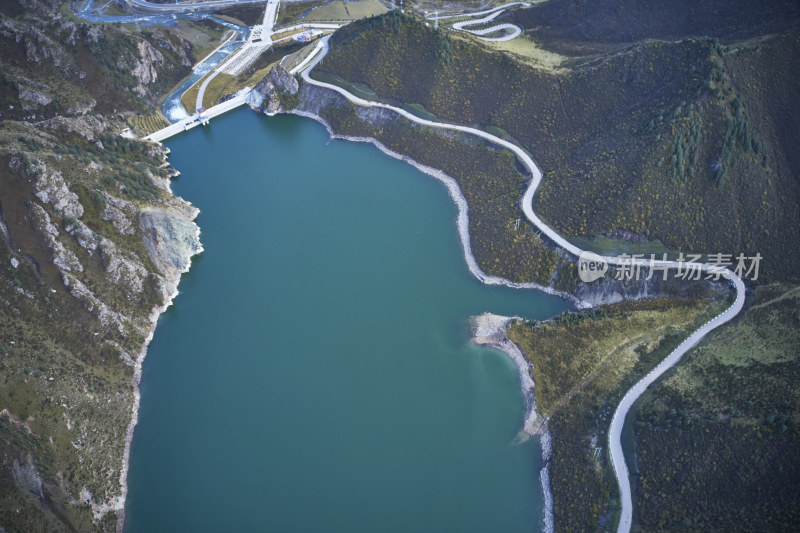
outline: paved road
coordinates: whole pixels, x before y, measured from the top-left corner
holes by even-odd
[[[522,33],[522,29],[515,25],[508,23],[504,23],[480,30],[473,30],[467,29],[467,26],[471,26],[483,24],[492,20],[504,12],[508,8],[517,5],[527,7],[532,4],[525,2],[514,2],[483,11],[442,16],[437,18],[442,19],[468,17],[474,17],[482,15],[488,15],[482,18],[463,21],[453,24],[452,28],[457,31],[463,31],[472,34],[485,41],[495,42],[508,41],[514,39]],[[483,36],[501,31],[502,30],[510,30],[509,34],[499,37],[491,38]],[[426,17],[430,20],[436,17],[429,14]]]
[[[263,52],[273,45],[272,38],[273,28],[277,15],[279,4],[279,0],[272,0],[267,4],[262,22],[254,26],[251,31],[247,41],[239,50],[218,67],[219,72],[237,76],[258,59]]]
[[[745,288],[743,283],[735,274],[731,274],[725,278],[731,279],[736,285],[737,294],[734,304],[719,315],[705,324],[691,335],[647,375],[634,385],[626,394],[621,401],[614,414],[609,430],[609,447],[612,463],[620,490],[622,507],[618,532],[625,533],[629,532],[631,528],[633,507],[629,475],[621,444],[621,434],[626,416],[635,402],[648,387],[678,362],[685,353],[698,344],[703,337],[711,331],[735,317],[742,309],[745,297]]]
[[[704,264],[697,266],[701,271],[717,274],[733,283],[736,290],[736,299],[729,308],[694,332],[646,376],[632,387],[626,394],[614,414],[609,431],[609,447],[612,463],[620,490],[621,505],[622,509],[618,532],[627,533],[631,527],[633,509],[628,470],[624,458],[620,438],[625,418],[631,407],[647,387],[677,363],[685,353],[698,344],[705,335],[735,317],[743,307],[745,295],[745,284],[732,271],[712,265]],[[541,182],[542,173],[529,156],[517,146],[483,131],[465,126],[434,122],[422,119],[402,109],[385,104],[364,100],[335,85],[310,79],[309,72],[328,54],[328,36],[321,40],[321,51],[302,73],[303,79],[308,83],[336,91],[355,104],[366,107],[379,107],[389,109],[411,121],[431,127],[470,133],[495,143],[514,152],[519,159],[529,170],[532,176],[531,182],[522,199],[522,209],[529,221],[555,243],[577,257],[584,251],[563,238],[535,215],[532,206],[533,197]],[[677,268],[683,265],[673,261],[653,261],[631,260],[635,264],[658,267]],[[632,262],[613,257],[603,257],[610,265],[625,266]]]
[[[298,64],[289,71],[293,75],[301,71],[320,53],[325,49],[325,42],[321,38],[317,44],[305,58]]]
[[[218,0],[206,2],[201,2],[177,4],[162,4],[152,3],[146,0],[124,0],[127,4],[135,8],[149,12],[172,13],[181,13],[201,10],[214,10],[241,5],[263,4],[266,0]]]
[[[284,26],[274,30],[274,34],[280,34],[301,29],[309,29],[336,30],[349,23],[350,22],[331,23],[305,22],[303,23],[296,24],[289,26]]]
[[[473,30],[467,29],[467,26],[471,26],[483,24],[492,20],[504,12],[502,10],[498,10],[483,18],[464,21],[453,24],[452,29],[459,31],[465,31],[472,34],[485,41],[491,41],[496,42],[512,40],[522,33],[522,29],[515,25],[508,23],[504,23],[480,30]],[[501,37],[491,38],[483,37],[483,35],[491,34],[505,29],[511,31],[511,33]]]
[[[254,26],[248,37],[247,41],[230,56],[223,61],[203,82],[199,88],[196,100],[196,109],[203,107],[204,93],[211,81],[220,73],[227,73],[235,76],[242,72],[260,56],[262,52],[272,45],[271,37],[279,6],[279,0],[271,0],[267,4],[262,22]]]
[[[196,103],[195,110],[186,110],[191,116],[196,110],[204,107],[203,104],[204,94],[207,87],[212,80],[221,72],[219,69],[215,69],[203,82],[200,87],[196,99]]]
[[[474,12],[461,13],[441,16],[437,17],[440,19],[456,18],[468,16],[478,16],[493,13],[517,5],[524,7],[530,7],[532,4],[528,2],[512,2],[506,4],[482,11]],[[427,18],[432,20],[434,17],[429,14],[428,13]]]

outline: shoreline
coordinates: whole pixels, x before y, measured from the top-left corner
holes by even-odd
[[[535,384],[529,372],[530,364],[519,349],[505,334],[505,327],[514,317],[502,317],[485,313],[482,317],[489,316],[496,317],[502,321],[502,327],[484,331],[484,335],[477,336],[474,328],[472,341],[476,344],[491,347],[503,352],[510,358],[517,368],[522,392],[526,402],[526,411],[522,427],[514,441],[523,442],[532,437],[538,437],[542,452],[539,478],[543,493],[543,501],[542,532],[547,533],[554,533],[554,504],[550,486],[549,465],[552,455],[552,438],[546,426],[546,419],[542,418],[536,409],[534,389]],[[442,182],[447,188],[450,196],[457,206],[457,226],[465,261],[471,274],[481,282],[488,285],[502,285],[513,288],[524,289],[534,289],[567,299],[579,308],[592,307],[573,295],[534,283],[517,283],[500,277],[487,275],[481,270],[472,254],[468,226],[468,205],[456,180],[440,170],[420,163],[407,156],[393,151],[375,138],[350,136],[335,133],[328,122],[316,114],[294,109],[285,113],[315,120],[324,126],[332,139],[339,139],[355,142],[370,143],[387,155],[407,163],[424,173]],[[472,317],[471,322],[476,321],[481,317]]]
[[[500,285],[517,289],[533,289],[568,300],[579,308],[590,308],[590,304],[569,293],[557,290],[552,287],[530,282],[514,282],[498,276],[491,276],[482,271],[472,253],[469,232],[468,204],[456,180],[440,170],[420,163],[408,156],[395,152],[373,137],[366,137],[352,136],[335,133],[326,120],[314,113],[294,109],[290,111],[281,111],[281,113],[294,115],[315,120],[324,126],[332,139],[337,139],[355,142],[369,143],[373,145],[385,154],[408,164],[443,183],[446,187],[451,198],[457,206],[457,226],[465,261],[471,274],[481,282],[488,285]]]
[[[193,257],[203,252],[203,248],[200,239],[201,229],[194,222],[199,213],[199,209],[193,207],[193,216],[186,218],[195,226],[195,238],[198,245],[185,259],[186,264],[171,274],[162,273],[168,292],[163,304],[152,309],[149,316],[150,327],[141,349],[134,362],[134,372],[131,382],[133,390],[133,403],[131,407],[132,416],[125,433],[123,463],[120,473],[121,494],[117,503],[112,510],[116,513],[116,533],[123,533],[125,524],[125,507],[127,499],[128,487],[127,478],[130,466],[131,446],[137,424],[141,397],[140,386],[142,375],[142,367],[150,344],[153,340],[160,316],[172,305],[179,292],[178,287],[183,274],[190,270]],[[190,206],[192,205],[173,193],[170,186],[171,182],[167,181],[168,191],[172,196]]]
[[[617,406],[608,431],[609,453],[620,493],[621,509],[618,525],[618,533],[628,533],[632,528],[633,502],[628,471],[621,445],[621,432],[628,411],[650,384],[679,362],[683,355],[695,346],[710,332],[734,318],[743,308],[746,288],[741,278],[730,269],[707,263],[699,263],[699,270],[724,278],[736,288],[736,298],[730,307],[700,327],[644,377],[630,388]],[[352,104],[360,107],[388,109],[409,120],[426,126],[470,133],[511,150],[531,172],[532,177],[521,200],[521,207],[527,219],[558,246],[578,258],[586,252],[570,242],[541,220],[533,210],[533,199],[544,175],[528,154],[515,144],[474,128],[455,124],[439,123],[417,117],[409,112],[387,104],[365,100],[336,85],[311,79],[309,72],[323,60],[328,50],[328,36],[322,39],[325,49],[308,68],[301,73],[303,80],[312,85],[337,92]],[[683,268],[680,261],[661,260],[651,261],[604,256],[592,254],[608,264],[625,268],[634,265],[664,268]]]
[[[531,363],[525,359],[521,351],[506,335],[506,331],[510,322],[522,317],[509,317],[487,313],[470,318],[470,323],[472,334],[472,342],[479,346],[490,347],[503,352],[511,359],[517,369],[523,395],[526,401],[526,412],[522,428],[517,437],[516,441],[524,441],[531,437],[541,435],[545,420],[537,411],[534,392],[535,384],[530,374]]]
[[[523,395],[526,401],[526,412],[523,426],[514,442],[523,442],[532,437],[538,437],[541,448],[541,465],[539,477],[543,493],[543,502],[542,531],[546,533],[554,533],[553,499],[550,487],[549,465],[552,455],[552,438],[546,424],[547,420],[537,412],[535,400],[535,383],[530,374],[531,363],[525,359],[520,349],[507,337],[506,332],[510,322],[521,317],[508,317],[487,313],[469,319],[473,336],[471,341],[477,345],[490,347],[505,353],[516,366]]]

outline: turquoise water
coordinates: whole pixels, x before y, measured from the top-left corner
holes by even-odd
[[[515,367],[503,353],[469,344],[467,318],[485,311],[542,319],[567,308],[567,303],[542,293],[481,285],[466,269],[455,225],[456,209],[442,184],[368,145],[329,140],[326,130],[312,120],[286,116],[267,118],[244,108],[170,140],[171,164],[183,173],[173,190],[202,209],[198,221],[205,250],[182,280],[174,306],[162,316],[143,368],[141,411],[132,446],[126,528],[128,532],[181,531],[374,532],[493,532],[536,531],[541,525],[540,451],[537,440],[513,445],[525,411]]]

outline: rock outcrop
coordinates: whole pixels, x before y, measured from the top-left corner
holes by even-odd
[[[96,250],[99,243],[99,237],[80,220],[74,219],[69,219],[65,221],[65,231],[76,239],[81,247],[91,252],[92,251]]]
[[[40,204],[34,203],[31,206],[31,214],[34,226],[41,234],[44,238],[47,246],[51,253],[51,262],[61,271],[72,271],[83,272],[83,267],[75,254],[64,246],[57,238],[59,234],[58,228],[53,224],[47,211]]]
[[[131,74],[137,80],[138,85],[132,88],[133,92],[143,97],[147,92],[145,86],[149,85],[157,80],[158,76],[158,71],[163,65],[164,61],[164,57],[162,53],[147,41],[142,40],[137,43],[137,48],[139,53],[139,57],[130,58],[127,62],[121,59],[117,64],[118,68],[129,69]]]
[[[135,231],[131,219],[136,216],[137,211],[136,207],[130,202],[117,198],[105,192],[102,192],[105,202],[105,206],[103,210],[100,214],[100,218],[107,221],[110,221],[116,230],[123,235],[132,235]]]
[[[193,221],[199,210],[185,203],[184,207],[158,208],[149,208],[142,210],[140,217],[140,226],[142,230],[145,246],[150,257],[164,277],[166,283],[162,290],[166,293],[165,297],[172,295],[176,290],[181,274],[188,271],[190,265],[191,257],[203,251],[199,236],[200,232],[199,228]]]
[[[113,283],[126,286],[132,292],[137,293],[142,291],[143,287],[143,280],[147,277],[148,272],[141,263],[141,261],[131,252],[129,252],[130,257],[125,257],[113,241],[104,237],[100,243],[101,256],[105,265],[108,280]]]
[[[255,87],[248,97],[247,102],[250,107],[256,110],[272,115],[287,108],[286,102],[293,99],[299,92],[299,84],[296,78],[280,65],[276,65]]]
[[[36,495],[40,501],[44,501],[44,493],[42,489],[43,484],[41,476],[33,461],[32,456],[28,454],[22,463],[18,460],[14,458],[12,470],[14,482],[22,490]]]
[[[56,171],[49,172],[41,162],[36,170],[39,176],[34,185],[34,190],[37,197],[45,204],[50,204],[56,212],[60,213],[62,216],[77,219],[83,215],[84,210],[79,200],[78,195],[69,190],[69,186],[62,176],[60,172]]]
[[[144,331],[143,327],[133,324],[123,315],[113,310],[104,302],[97,297],[95,293],[73,274],[68,272],[62,272],[62,281],[72,296],[82,301],[86,309],[97,317],[103,327],[113,326],[121,335],[126,333],[125,325],[131,325],[140,332]]]
[[[45,106],[51,103],[54,100],[49,96],[38,91],[26,88],[20,88],[19,95],[20,100],[23,101],[23,108],[28,109],[33,109],[37,106]]]

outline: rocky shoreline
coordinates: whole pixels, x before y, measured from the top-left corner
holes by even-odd
[[[555,289],[553,279],[547,284],[528,282],[516,282],[502,277],[489,275],[482,271],[473,255],[469,232],[469,210],[467,201],[456,179],[434,166],[422,163],[385,145],[374,133],[379,134],[385,129],[408,123],[420,127],[422,132],[431,127],[412,122],[393,110],[380,107],[365,107],[353,103],[334,90],[306,82],[300,85],[297,92],[287,91],[291,98],[283,98],[297,104],[290,110],[279,104],[268,109],[260,108],[265,114],[288,113],[313,119],[325,126],[332,138],[373,144],[385,154],[405,162],[444,183],[459,210],[457,221],[465,259],[472,274],[484,283],[504,285],[513,288],[535,289],[567,299],[579,308],[584,309],[629,299],[653,298],[665,293],[666,282],[656,276],[648,280],[619,280],[612,276],[607,276],[592,283],[579,283],[571,289]],[[366,135],[350,135],[337,132],[324,116],[326,109],[347,108],[354,110],[365,126]],[[566,262],[575,262],[567,250],[542,233],[541,237],[546,247],[566,256]],[[271,101],[278,101],[281,88],[274,84],[273,91],[266,91]],[[474,134],[458,132],[468,140]],[[475,137],[476,142],[484,142],[483,138]],[[674,285],[676,280],[669,280]]]
[[[522,391],[526,401],[526,414],[518,439],[524,439],[540,435],[545,421],[537,412],[534,393],[535,384],[530,374],[530,364],[524,357],[520,350],[506,335],[506,331],[510,322],[522,318],[518,317],[507,317],[488,313],[471,318],[470,323],[473,342],[478,345],[492,347],[505,353],[514,363],[518,371]]]
[[[150,343],[153,339],[160,315],[169,308],[179,292],[178,287],[182,274],[189,271],[192,257],[202,252],[203,248],[200,242],[200,228],[194,222],[200,210],[181,199],[183,203],[178,210],[151,210],[143,211],[140,217],[140,223],[146,238],[145,244],[148,251],[164,277],[163,289],[165,296],[163,305],[155,307],[150,314],[150,327],[141,349],[134,362],[134,373],[131,381],[134,399],[131,408],[132,417],[125,433],[123,463],[120,473],[121,492],[119,505],[114,508],[117,516],[116,531],[120,533],[124,532],[125,516],[125,504],[128,490],[127,479],[130,463],[131,445],[138,419],[140,400],[140,387],[142,367]],[[166,186],[172,195],[168,182]]]
[[[546,420],[537,412],[534,392],[535,384],[530,373],[531,364],[526,360],[518,347],[505,335],[510,322],[520,317],[507,317],[488,313],[484,314],[471,318],[470,323],[474,343],[478,345],[492,347],[505,353],[514,363],[518,371],[522,393],[526,400],[526,413],[522,428],[518,436],[517,441],[525,440],[534,436],[539,437],[542,453],[540,476],[540,481],[543,492],[543,531],[550,533],[554,531],[553,510],[553,497],[550,489],[549,470],[549,464],[552,454],[552,438],[546,426]]]
[[[526,412],[522,427],[515,441],[520,442],[533,437],[539,437],[542,451],[542,462],[539,475],[543,494],[543,514],[542,531],[549,533],[554,531],[553,497],[550,487],[549,465],[552,455],[552,439],[543,419],[536,409],[534,390],[535,385],[529,371],[530,364],[519,349],[505,334],[509,322],[515,317],[505,317],[486,313],[471,319],[472,339],[476,344],[496,348],[509,356],[517,368],[520,379],[520,385],[526,401]],[[315,120],[325,127],[332,139],[371,143],[388,156],[401,160],[444,183],[451,197],[458,208],[457,225],[465,260],[471,273],[483,283],[490,285],[503,285],[511,288],[526,289],[535,289],[567,299],[579,308],[589,308],[590,304],[574,295],[535,283],[518,283],[495,276],[489,276],[480,269],[472,253],[468,227],[468,204],[455,179],[440,170],[422,164],[405,155],[392,151],[375,138],[343,135],[335,133],[330,124],[317,114],[299,109],[288,110],[273,110],[268,114],[273,115],[277,111]]]
[[[457,225],[465,261],[470,271],[478,280],[488,285],[503,285],[511,288],[522,289],[535,289],[545,293],[561,297],[571,302],[579,308],[591,307],[588,303],[567,292],[557,290],[552,287],[530,282],[521,283],[495,276],[488,275],[480,269],[472,253],[469,234],[468,205],[455,179],[438,169],[422,164],[407,156],[391,150],[375,138],[344,135],[336,133],[324,119],[315,113],[297,109],[283,112],[315,120],[325,127],[332,139],[338,139],[356,142],[363,142],[372,144],[386,155],[405,162],[442,182],[447,188],[450,196],[458,208]]]

